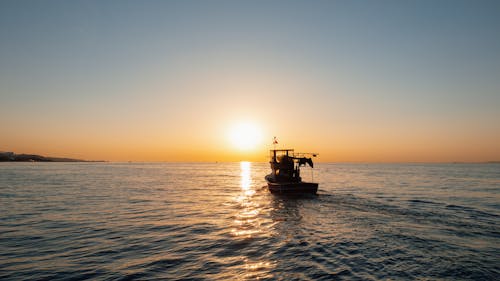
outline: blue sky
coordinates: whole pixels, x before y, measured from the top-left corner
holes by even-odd
[[[293,145],[300,146],[313,142],[331,160],[364,160],[355,151],[364,151],[367,160],[392,161],[486,160],[488,156],[500,158],[500,34],[500,2],[496,1],[1,1],[0,6],[0,123],[9,135],[2,142],[3,150],[25,150],[72,155],[77,151],[84,151],[76,156],[95,157],[90,151],[106,151],[118,141],[131,137],[133,141],[123,143],[123,151],[133,147],[138,151],[126,157],[137,159],[141,152],[152,146],[166,158],[172,150],[188,151],[181,143],[188,137],[194,146],[206,141],[214,153],[222,140],[211,135],[222,133],[227,120],[250,119],[261,124],[265,134],[281,136]],[[278,107],[286,108],[290,115],[283,124],[269,122]],[[151,137],[169,144],[144,143]],[[430,151],[425,155],[418,146],[428,146]],[[296,141],[305,134],[313,139]],[[108,156],[117,160],[118,152]],[[93,145],[81,144],[83,138]],[[444,153],[436,158],[436,150]]]

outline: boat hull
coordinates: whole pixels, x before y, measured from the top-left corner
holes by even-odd
[[[304,182],[268,182],[268,188],[271,193],[276,194],[316,194],[318,189],[318,183]]]

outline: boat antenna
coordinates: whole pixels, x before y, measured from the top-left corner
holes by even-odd
[[[276,150],[276,144],[278,144],[278,142],[276,136],[274,136],[273,139],[273,150]]]

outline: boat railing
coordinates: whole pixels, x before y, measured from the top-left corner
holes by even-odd
[[[302,152],[296,152],[298,153],[294,153],[293,156],[294,157],[300,158],[305,157],[315,157],[319,155],[318,153]]]
[[[287,156],[285,157],[290,157],[296,159],[304,158],[309,159],[310,159],[317,156],[318,154],[319,153],[307,152],[296,152],[295,153],[293,149],[272,149],[274,150],[270,150],[270,158],[271,162],[274,162],[279,163],[281,158]]]

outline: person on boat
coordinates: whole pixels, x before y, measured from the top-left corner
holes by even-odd
[[[277,180],[290,180],[293,176],[294,168],[294,164],[293,159],[286,155],[282,155],[282,156],[277,157],[274,164],[272,164],[274,168],[273,167],[275,174]]]

